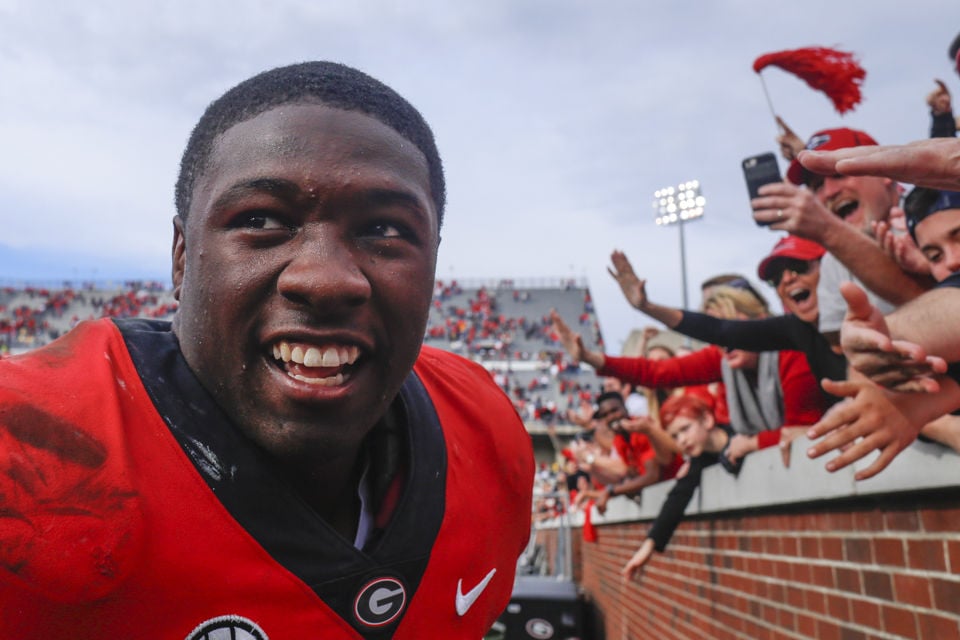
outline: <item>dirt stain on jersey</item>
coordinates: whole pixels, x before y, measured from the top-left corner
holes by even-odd
[[[4,429],[15,439],[27,445],[50,452],[65,462],[71,462],[92,469],[99,467],[105,462],[107,455],[106,448],[97,440],[66,420],[48,413],[28,404],[0,405],[0,428]]]

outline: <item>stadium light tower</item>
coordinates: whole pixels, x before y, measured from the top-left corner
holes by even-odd
[[[658,226],[677,225],[679,230],[680,260],[681,268],[683,309],[689,308],[688,300],[686,262],[684,232],[684,225],[703,216],[706,202],[705,197],[701,194],[699,180],[691,180],[675,186],[665,187],[654,192],[653,206],[655,213],[655,221]]]

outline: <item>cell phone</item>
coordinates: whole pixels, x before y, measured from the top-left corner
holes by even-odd
[[[758,191],[761,186],[782,180],[776,156],[771,151],[746,158],[741,162],[750,200],[759,197]],[[757,222],[758,226],[765,226],[773,222],[765,223]]]

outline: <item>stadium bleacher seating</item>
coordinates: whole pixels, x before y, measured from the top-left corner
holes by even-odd
[[[424,343],[457,353],[482,364],[510,397],[531,433],[544,434],[548,425],[555,426],[560,434],[573,430],[565,420],[566,409],[578,407],[581,397],[592,397],[600,387],[596,376],[590,368],[572,366],[549,326],[548,315],[553,308],[581,333],[589,348],[604,348],[599,325],[586,281],[557,278],[535,280],[465,280],[437,281]],[[158,282],[131,281],[120,283],[65,283],[0,287],[0,355],[20,353],[51,342],[83,320],[105,317],[147,317],[169,319],[177,307],[171,290]]]

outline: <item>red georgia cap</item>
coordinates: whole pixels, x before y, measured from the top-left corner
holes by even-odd
[[[811,136],[804,149],[826,151],[852,147],[876,145],[878,144],[873,138],[866,133],[861,131],[847,128],[839,128],[819,131]],[[809,173],[795,158],[791,162],[787,172],[787,177],[789,181],[796,185],[804,184]]]
[[[780,258],[792,258],[802,260],[812,260],[821,258],[825,253],[825,249],[815,242],[793,235],[787,235],[779,240],[769,255],[762,260],[758,267],[758,277],[766,282],[768,269],[774,261]]]

